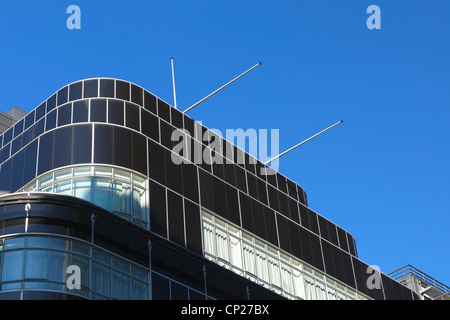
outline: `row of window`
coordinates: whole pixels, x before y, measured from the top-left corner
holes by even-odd
[[[147,228],[149,219],[148,216],[148,203],[147,182],[146,178],[138,174],[122,169],[113,168],[104,166],[82,166],[68,168],[47,173],[24,187],[23,192],[49,192],[77,197],[91,202],[140,226]]]
[[[291,299],[326,300],[368,299],[366,297],[358,293],[353,289],[326,275],[322,272],[281,251],[273,245],[261,240],[221,219],[202,210],[202,220],[204,251],[205,257],[257,283]]]
[[[140,300],[148,298],[149,283],[148,279],[149,270],[84,242],[67,238],[43,236],[23,236],[0,239],[1,275],[1,291],[24,289],[38,289],[63,291],[93,299],[118,299],[123,300],[132,299]],[[68,282],[74,284],[69,277],[73,274],[69,266],[77,266],[79,270],[80,289],[67,286]]]

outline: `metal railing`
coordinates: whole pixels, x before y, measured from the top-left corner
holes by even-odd
[[[435,279],[427,274],[408,264],[407,265],[388,274],[391,278],[399,282],[405,279],[409,276],[411,276],[417,279],[424,285],[432,286],[441,291],[445,295],[450,295],[450,287],[449,287]]]

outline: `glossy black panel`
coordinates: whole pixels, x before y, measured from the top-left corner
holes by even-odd
[[[21,119],[21,120],[17,122],[14,126],[14,138],[20,135],[23,131],[24,119]]]
[[[38,145],[37,140],[26,147],[25,151],[25,155],[24,172],[23,183],[24,185],[31,181],[31,180],[35,178],[36,174],[37,152],[37,147]]]
[[[94,99],[89,103],[91,103],[90,110],[90,121],[93,122],[106,122],[106,109],[107,101],[104,99]]]
[[[0,151],[0,163],[1,163],[8,159],[10,155],[10,149],[11,145],[9,144],[7,145],[5,145]]]
[[[155,180],[165,185],[165,152],[163,147],[156,143],[151,140],[148,140],[148,152],[149,170],[149,174],[150,178]]]
[[[54,109],[56,106],[56,93],[53,95],[48,99],[47,100],[47,113]]]
[[[130,103],[126,102],[128,103],[125,103],[125,108],[126,126],[132,129],[139,131],[140,129],[139,112],[139,108],[137,105]]]
[[[200,255],[202,254],[201,223],[200,214],[200,210],[199,206],[185,199],[184,202],[185,213],[186,229],[186,240],[187,248],[195,252]]]
[[[118,80],[116,82],[116,98],[130,101],[130,83]]]
[[[242,224],[242,228],[249,231],[250,232],[254,232],[253,216],[252,203],[251,198],[245,194],[241,192],[239,192],[240,209]]]
[[[146,138],[140,134],[132,131],[132,138],[131,142],[132,146],[132,169],[141,173],[147,176],[147,155]]]
[[[41,105],[36,108],[36,121],[40,119],[45,115],[46,111],[46,102],[43,102]]]
[[[144,91],[144,108],[149,111],[156,115],[157,113],[157,98],[153,95],[146,91]]]
[[[151,231],[163,237],[167,237],[167,226],[166,203],[166,193],[165,188],[154,182],[150,180],[149,188],[150,200],[150,223]]]
[[[53,155],[54,145],[55,131],[51,131],[43,135],[39,138],[39,152],[38,171],[38,175],[39,175],[53,169]]]
[[[26,115],[25,119],[24,130],[28,129],[32,124],[33,126],[35,114],[35,110],[34,110],[32,111]]]
[[[132,148],[131,131],[125,128],[114,126],[114,164],[120,166],[127,168],[132,168]]]
[[[17,152],[19,151],[22,146],[22,140],[23,136],[21,135],[20,135],[12,141],[11,148],[11,155],[13,155]]]
[[[310,234],[311,248],[313,256],[312,258],[313,258],[312,264],[319,269],[323,271],[324,271],[324,268],[322,255],[320,243],[320,239],[317,235],[313,234]]]
[[[115,96],[115,81],[112,79],[100,79],[100,96],[103,97],[109,97],[114,98]]]
[[[88,80],[84,81],[84,85],[83,94],[84,98],[87,98],[98,97],[98,79],[91,79],[93,80]]]
[[[184,234],[184,230],[183,207],[183,200],[180,196],[169,190],[167,190],[168,215],[169,231],[169,240],[173,241],[179,245],[185,247]]]
[[[142,110],[141,115],[141,129],[143,134],[156,141],[159,142],[159,121],[157,117],[151,113],[146,111]]]
[[[34,125],[32,129],[33,129],[33,132],[32,139],[34,139],[39,136],[43,133],[44,133],[45,129],[45,118],[38,120]]]
[[[106,125],[97,124],[95,125],[94,149],[94,163],[113,164],[114,139],[113,138],[113,127]]]
[[[181,160],[179,156],[175,154],[170,151],[165,149],[164,149],[165,157],[166,183],[167,187],[179,193],[182,193],[182,169],[181,165],[175,164],[180,162]]]
[[[276,221],[276,213],[271,209],[265,206],[264,206],[263,210],[264,218],[266,228],[266,232],[267,238],[265,239],[274,245],[277,246],[279,245],[278,241]]]
[[[236,187],[242,191],[246,193],[247,191],[246,178],[245,174],[245,170],[240,167],[241,166],[234,165],[234,169],[236,182]]]
[[[289,212],[290,213],[289,215],[292,220],[298,223],[300,223],[299,217],[299,213],[298,208],[297,201],[289,197],[288,196]]]
[[[159,99],[158,100],[158,116],[170,123],[170,105],[163,101]]]
[[[92,126],[87,124],[83,125],[78,125],[73,127],[73,145],[71,165],[72,164],[91,163],[92,145]]]
[[[131,84],[131,101],[141,106],[143,105],[143,89],[133,84]]]
[[[200,195],[201,205],[210,210],[214,212],[214,200],[213,187],[212,178],[211,174],[208,173],[202,170],[199,170],[198,173],[199,173],[200,189]]]
[[[301,257],[301,249],[302,245],[300,241],[299,228],[300,228],[297,224],[290,222],[289,224],[288,222],[289,236],[291,247],[291,251],[290,253],[297,257]]]
[[[109,99],[108,102],[108,123],[118,124],[123,126],[124,124],[124,102],[122,101],[117,100],[113,99]]]
[[[279,202],[278,197],[278,192],[273,186],[269,185],[267,186],[268,188],[269,204],[272,209],[279,212],[280,210]]]
[[[12,159],[7,160],[9,161],[4,162],[0,168],[0,190],[5,191],[11,191],[11,175],[12,163]]]
[[[226,184],[225,183],[226,194],[227,212],[228,220],[237,225],[240,225],[240,216],[239,207],[238,190],[233,187]]]
[[[198,190],[198,181],[197,168],[196,166],[192,164],[187,163],[185,164],[181,164],[182,170],[183,195],[193,201],[198,203],[199,201]]]
[[[89,111],[88,104],[88,100],[80,100],[82,101],[77,101],[73,103],[73,123],[88,122]]]
[[[58,91],[57,98],[57,105],[59,106],[65,103],[67,103],[68,99],[68,87],[64,87]]]
[[[226,194],[225,187],[225,183],[219,179],[213,176],[212,179],[213,183],[214,203],[215,213],[226,219],[228,219],[227,208],[226,198],[224,195]]]
[[[267,238],[264,216],[263,211],[264,213],[264,207],[260,202],[253,200],[252,201],[252,214],[254,229],[255,227],[254,231],[256,235],[263,239]]]
[[[344,250],[345,251],[349,252],[349,250],[346,235],[346,231],[339,227],[337,227],[339,243],[340,248]]]
[[[25,150],[23,150],[18,153],[12,158],[13,162],[12,163],[12,169],[11,176],[12,174],[11,187],[11,191],[14,192],[19,191],[17,190],[23,186],[23,177],[25,158]]]
[[[47,114],[46,119],[46,131],[48,131],[56,127],[57,114],[57,110],[53,110],[53,111]]]
[[[66,125],[71,123],[72,104],[70,103],[69,103],[58,108],[58,126],[61,126]]]
[[[72,127],[64,127],[59,129],[55,130],[55,136],[54,151],[53,158],[54,168],[70,165],[72,156]]]
[[[4,146],[12,140],[13,136],[13,128],[11,128],[7,130],[3,135],[3,146]]]
[[[175,127],[180,128],[184,128],[183,119],[183,113],[182,113],[178,110],[174,108],[170,108],[171,110],[171,117],[172,123]]]
[[[84,84],[80,81],[72,84],[69,87],[69,101],[77,100],[82,98],[82,84]]]

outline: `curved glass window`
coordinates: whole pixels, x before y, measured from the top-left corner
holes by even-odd
[[[31,183],[22,190],[24,192],[49,192],[77,197],[93,203],[117,215],[145,228],[148,228],[147,179],[143,176],[127,170],[102,166],[82,166],[80,167],[72,167],[50,172],[43,175]]]
[[[0,269],[1,291],[24,289],[32,289],[60,291],[82,296],[92,299],[98,299],[143,300],[148,299],[149,281],[149,269],[115,255],[89,243],[66,237],[60,237],[36,235],[25,236],[11,237],[0,239],[0,259],[2,263]],[[71,278],[74,265],[79,271],[79,288],[67,285],[72,283]]]

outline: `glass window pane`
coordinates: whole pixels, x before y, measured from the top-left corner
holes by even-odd
[[[145,206],[146,200],[145,193],[145,189],[140,188],[136,187],[133,187],[133,217],[143,220],[143,221],[147,221],[146,212],[146,204]]]
[[[26,262],[25,279],[47,279],[48,251],[44,250],[27,250],[26,258]]]
[[[75,265],[79,267],[80,268],[81,282],[81,286],[86,288],[89,287],[89,260],[80,256],[73,254],[72,253],[72,258],[71,265]]]
[[[70,254],[66,253],[54,251],[49,252],[48,275],[48,280],[53,281],[65,283],[67,280],[68,275],[67,272],[67,268],[70,264]]]
[[[112,266],[115,268],[128,273],[130,272],[130,264],[124,260],[113,257],[112,258]]]
[[[121,182],[115,182],[113,185],[113,211],[123,213],[129,214],[130,212],[131,191],[131,187],[130,184]]]
[[[87,245],[83,243],[77,241],[73,241],[72,244],[72,251],[74,252],[81,253],[81,254],[89,256],[90,254],[90,247]]]
[[[104,263],[108,265],[110,265],[111,256],[108,254],[96,249],[93,249],[92,254],[93,259],[97,260]]]
[[[148,287],[146,284],[136,280],[132,279],[131,294],[131,299],[136,300],[147,300],[147,297]]]
[[[71,181],[68,181],[64,182],[58,183],[54,185],[54,192],[59,194],[68,195],[72,196],[72,188]]]
[[[104,179],[100,179],[96,178],[98,179],[93,179],[93,199],[92,201],[97,205],[105,209],[110,210],[110,202],[111,186],[111,182],[108,180]]]
[[[102,294],[108,296],[110,295],[111,283],[111,273],[110,269],[100,264],[93,262],[92,265],[92,289],[97,292]]]
[[[66,250],[70,250],[70,241],[68,240],[57,238],[50,238],[50,248],[53,249]]]
[[[230,236],[230,242],[231,260],[230,262],[236,267],[242,270],[243,268],[242,253],[241,255],[242,249],[241,243],[240,239],[232,236]]]
[[[133,265],[131,265],[131,274],[132,276],[144,281],[147,281],[148,277],[148,271]]]
[[[118,272],[113,271],[112,274],[112,291],[111,296],[116,299],[121,300],[128,300],[130,297],[130,280],[129,276],[123,274]]]
[[[34,236],[28,238],[28,248],[48,248],[49,246],[49,238],[47,237],[34,237]]]
[[[23,279],[24,254],[23,249],[18,251],[5,252],[3,256],[2,278],[2,282],[21,280]],[[3,285],[2,288],[3,290]]]
[[[25,238],[23,237],[16,237],[18,238],[14,238],[6,239],[4,245],[4,250],[8,250],[24,248],[25,246]]]
[[[87,201],[92,201],[91,192],[91,179],[81,179],[79,180],[74,180],[74,184],[73,186],[74,192],[74,196],[83,199]]]

